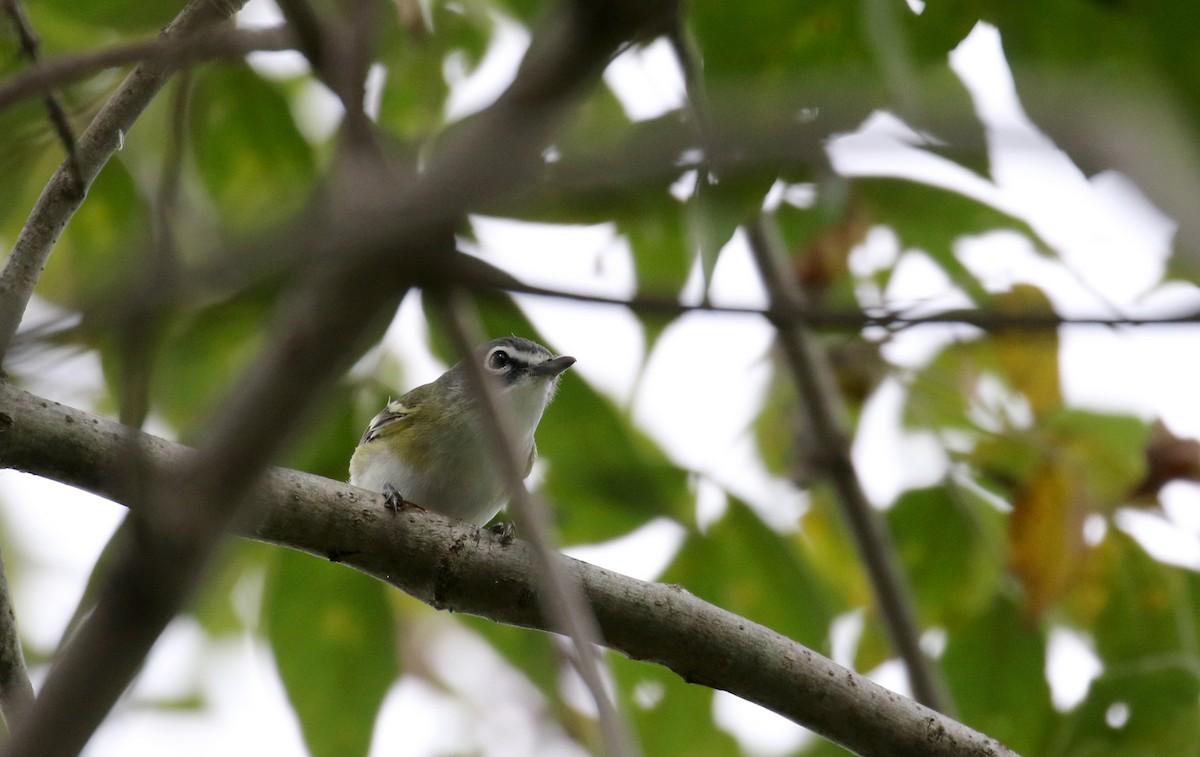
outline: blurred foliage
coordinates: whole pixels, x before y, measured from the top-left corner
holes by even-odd
[[[855,310],[867,291],[884,297],[900,264],[894,260],[864,272],[851,258],[873,231],[886,228],[902,256],[923,255],[970,306],[1002,313],[1052,313],[1048,294],[1026,283],[995,292],[976,279],[959,258],[961,243],[1002,229],[1054,263],[1055,247],[1024,220],[964,194],[896,178],[845,179],[832,174],[819,145],[878,110],[891,110],[916,129],[952,122],[951,134],[920,149],[989,181],[987,139],[945,57],[981,19],[998,25],[1018,84],[1100,73],[1125,84],[1122,97],[1148,80],[1167,94],[1193,143],[1200,134],[1200,48],[1194,40],[1199,5],[1179,0],[931,3],[918,15],[897,0],[721,3],[707,0],[687,5],[686,32],[703,62],[702,86],[716,115],[711,133],[732,141],[717,165],[704,165],[698,116],[684,108],[633,123],[613,91],[603,86],[584,98],[553,149],[542,190],[498,200],[488,213],[553,224],[611,224],[631,248],[639,294],[675,298],[698,267],[707,280],[740,224],[764,207],[772,187],[812,192],[812,201],[772,200],[797,281],[816,306]],[[1057,334],[1045,330],[960,331],[919,367],[899,370],[885,360],[890,333],[821,335],[853,421],[886,380],[902,387],[902,431],[937,440],[952,465],[947,480],[900,493],[885,515],[922,624],[945,641],[937,656],[962,719],[1027,755],[1192,754],[1200,747],[1200,577],[1150,557],[1113,519],[1125,507],[1153,507],[1158,489],[1175,478],[1198,479],[1200,445],[1138,418],[1071,407],[1064,397]],[[786,372],[777,371],[753,431],[764,466],[808,489],[808,508],[793,528],[776,528],[735,496],[712,522],[697,517],[693,475],[634,423],[632,411],[570,373],[539,429],[544,495],[556,504],[563,543],[596,543],[628,534],[658,517],[680,523],[686,535],[662,578],[828,654],[835,623],[860,616],[864,624],[848,653],[856,668],[870,670],[893,657],[869,585]],[[152,253],[150,228],[164,169],[180,170],[177,234],[184,265],[231,239],[243,244],[304,211],[326,178],[338,141],[301,128],[319,83],[303,72],[280,76],[243,61],[195,67],[179,166],[163,166],[171,141],[167,108],[155,104],[100,176],[51,256],[37,294],[57,306],[101,316],[113,292],[135,297]],[[312,754],[366,755],[382,698],[399,675],[411,608],[378,583],[343,568],[265,546],[238,544],[230,550],[191,611],[212,637],[248,632],[265,635]],[[416,170],[445,126],[452,72],[473,73],[504,28],[530,28],[548,7],[528,0],[417,3],[384,3],[374,57],[383,76],[377,123],[381,145],[401,164]],[[150,417],[187,441],[260,348],[279,298],[279,282],[232,278],[219,297],[201,285],[164,305],[146,352]],[[612,655],[616,689],[647,755],[738,755],[744,746],[713,722],[713,693],[655,666]],[[333,390],[284,463],[341,480],[362,427],[383,401],[411,387],[394,385],[405,356],[387,354]],[[42,0],[27,7],[48,56],[146,38],[171,19],[178,2]],[[0,240],[10,246],[62,152],[39,101],[0,111]],[[546,635],[463,618],[543,694],[566,733],[593,747],[596,724],[562,697],[560,659]],[[1046,675],[1048,633],[1070,626],[1091,643],[1103,669],[1081,702],[1064,712],[1053,707]],[[100,349],[110,396],[120,396],[121,339],[84,328],[61,336],[68,346]],[[78,130],[117,81],[110,71],[63,89],[62,97]],[[539,334],[513,300],[487,297],[480,307],[489,334]],[[0,77],[23,70],[11,29],[0,23]],[[669,319],[648,314],[641,319],[649,353]],[[838,754],[839,748],[812,738],[797,753]],[[454,359],[434,323],[431,348],[448,363]],[[705,354],[696,363],[717,371],[721,362]],[[439,678],[419,665],[405,675]],[[696,413],[721,413],[718,401]]]
[[[298,715],[309,747],[314,757],[367,753],[374,727],[375,715],[398,671],[394,624],[384,584],[340,566],[298,553],[279,549],[268,574],[262,605],[266,629],[287,693]]]

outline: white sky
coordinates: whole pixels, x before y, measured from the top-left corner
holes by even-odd
[[[970,91],[994,141],[994,177],[980,177],[920,149],[920,137],[889,115],[876,115],[859,132],[830,142],[833,164],[846,175],[897,176],[955,189],[1025,219],[1061,257],[1039,257],[1027,240],[1006,232],[962,241],[956,251],[964,264],[995,291],[1023,281],[1043,286],[1062,313],[1154,315],[1198,304],[1196,288],[1181,284],[1157,289],[1174,226],[1129,182],[1114,172],[1087,178],[1029,122],[1020,108],[995,30],[982,24],[951,56],[951,64]],[[624,310],[523,296],[519,303],[555,351],[579,358],[575,371],[622,406],[681,464],[693,470],[702,523],[720,516],[727,490],[750,502],[770,523],[789,529],[805,506],[804,494],[761,468],[749,429],[771,375],[767,355],[773,332],[762,318],[692,314],[671,324],[647,358],[641,325]],[[87,755],[252,753],[305,754],[297,725],[285,701],[267,649],[248,639],[213,643],[186,622],[176,622],[160,642],[132,696],[123,702],[87,749]],[[537,702],[537,696],[470,633],[449,625],[430,635],[433,665],[466,700],[455,699],[409,676],[397,683],[385,704],[373,753],[425,755],[477,749],[487,754],[577,754],[551,726],[511,708],[472,699],[478,669],[503,682],[517,702]],[[28,569],[12,578],[25,637],[41,649],[51,649],[71,612],[92,564],[119,518],[122,508],[59,485],[7,470],[0,473],[3,512],[11,540],[28,559]],[[1060,356],[1064,390],[1071,404],[1164,419],[1180,435],[1200,437],[1200,406],[1194,398],[1200,370],[1188,343],[1196,335],[1182,328],[1065,329]],[[622,297],[635,292],[632,251],[611,225],[559,228],[477,217],[478,254],[537,284]],[[905,389],[891,381],[867,405],[853,454],[873,502],[884,506],[902,490],[936,481],[946,469],[945,456],[927,435],[903,432],[897,424]],[[858,271],[897,263],[888,292],[862,294],[936,310],[967,302],[923,252],[900,248],[894,233],[874,230],[851,261]],[[683,84],[666,45],[658,43],[620,57],[604,75],[632,119],[651,118],[680,104]],[[1121,513],[1116,525],[1142,537],[1159,558],[1200,570],[1200,487],[1169,486],[1165,514]],[[447,115],[456,119],[485,106],[511,77],[529,36],[514,23],[498,19],[499,36],[478,72],[452,60],[444,73],[454,87]],[[614,545],[573,547],[570,553],[648,580],[659,574],[684,535],[678,524],[656,520]],[[802,729],[726,695],[716,695],[714,716],[756,755],[791,751],[806,737]],[[1051,635],[1049,674],[1057,707],[1078,703],[1099,668],[1087,638],[1060,628]],[[405,386],[430,380],[444,369],[428,351],[418,301],[408,297],[382,347],[403,356]],[[710,293],[717,303],[762,304],[766,298],[740,235],[723,251]],[[68,403],[88,406],[101,376],[94,355],[59,356],[49,360],[50,376],[32,389]],[[887,357],[899,365],[919,366],[962,329],[910,330],[887,347]],[[336,127],[341,113],[329,93],[314,83],[294,104],[308,134],[318,136]],[[207,710],[165,714],[136,706],[140,699],[171,694],[182,683],[207,695]],[[308,68],[297,54],[253,55],[255,65],[284,77]],[[264,0],[253,0],[239,18],[244,26],[276,21]],[[839,643],[852,653],[858,632],[852,615],[839,621]],[[903,677],[892,665],[873,674],[903,691]],[[491,737],[509,721],[518,751]],[[694,297],[700,279],[696,271],[683,297]],[[540,745],[521,740],[520,729],[540,735]],[[355,371],[372,370],[370,356]]]

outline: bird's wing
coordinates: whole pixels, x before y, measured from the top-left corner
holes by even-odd
[[[399,423],[408,416],[416,409],[415,405],[406,404],[404,398],[388,403],[382,411],[374,417],[363,434],[360,444],[372,441],[399,429]]]

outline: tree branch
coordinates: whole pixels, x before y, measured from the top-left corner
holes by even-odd
[[[12,75],[0,85],[0,112],[27,98],[48,92],[104,70],[133,63],[150,62],[170,64],[177,67],[185,63],[222,58],[240,58],[250,53],[288,50],[296,46],[293,36],[286,26],[262,29],[235,29],[203,32],[184,36],[167,36],[76,54],[40,60],[37,65]]]
[[[859,754],[952,757],[1015,754],[1000,743],[877,684],[768,629],[698,599],[679,586],[643,582],[559,555],[555,559],[577,581],[596,614],[606,646],[635,659],[662,664],[689,682],[724,690],[770,709]],[[331,480],[287,469],[273,469],[251,493],[257,518],[238,527],[244,536],[336,560],[386,582],[439,609],[477,615],[502,623],[541,630],[553,628],[541,610],[537,562],[532,546],[518,539],[509,544],[483,530],[424,511],[388,512],[378,495]],[[187,466],[200,452],[38,397],[7,384],[0,384],[0,464],[66,483],[119,502],[138,501],[139,484],[124,474],[131,433],[148,466],[161,473]]]
[[[802,403],[837,494],[841,509],[868,573],[884,624],[895,649],[905,664],[915,698],[930,707],[946,713],[952,712],[953,705],[941,676],[919,647],[919,632],[910,589],[889,535],[879,515],[868,502],[850,457],[850,439],[844,427],[844,409],[826,359],[811,332],[803,324],[785,319],[775,321],[781,345]],[[803,305],[802,296],[795,285],[781,269],[783,258],[781,239],[769,219],[761,217],[746,225],[751,249],[772,302],[796,307]]]
[[[11,733],[24,718],[34,703],[34,692],[28,675],[15,612],[2,554],[0,556],[0,710],[8,730]]]

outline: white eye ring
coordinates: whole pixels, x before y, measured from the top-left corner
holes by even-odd
[[[501,348],[497,348],[490,353],[487,360],[487,367],[496,372],[501,372],[508,368],[511,363],[511,358],[508,352]]]

